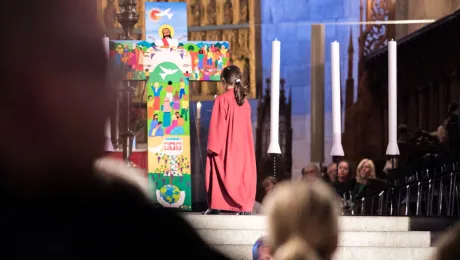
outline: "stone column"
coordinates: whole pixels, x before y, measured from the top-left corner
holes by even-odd
[[[397,0],[396,2],[395,15],[395,20],[407,20],[409,15],[409,4],[408,0]],[[399,25],[395,25],[395,36],[396,40],[400,39],[408,34],[408,25],[406,24],[397,24]]]
[[[311,82],[311,96],[310,94],[311,102],[311,134],[310,138],[311,146],[311,161],[321,163],[324,161],[324,88],[325,84],[324,80],[325,74],[325,28],[324,24],[314,24],[311,29],[311,76],[310,74]]]

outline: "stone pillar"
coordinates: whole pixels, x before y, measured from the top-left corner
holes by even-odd
[[[311,134],[310,138],[311,146],[311,161],[321,163],[324,161],[324,88],[325,84],[324,80],[325,74],[325,28],[324,24],[314,24],[311,29],[311,82],[311,119],[310,123],[311,127]]]
[[[408,0],[397,0],[396,2],[395,15],[395,20],[407,20],[409,15],[409,4]],[[400,39],[408,34],[408,25],[406,24],[397,24],[399,25],[395,25],[395,36],[396,40]]]
[[[201,129],[201,115],[204,109],[198,109],[197,102],[190,102],[190,127],[191,145],[192,149],[191,154],[191,162],[192,172],[191,176],[192,180],[192,205],[193,209],[199,211],[206,210],[207,204],[205,181],[205,172],[206,154],[203,153],[203,148],[206,149],[205,144],[201,142],[203,142]]]

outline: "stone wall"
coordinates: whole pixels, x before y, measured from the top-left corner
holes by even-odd
[[[438,19],[443,17],[455,11],[460,8],[460,0],[435,0],[437,1],[429,0],[397,0],[396,7],[396,20],[413,20],[434,19]],[[396,38],[400,38],[413,32],[419,29],[426,24],[410,24],[408,25],[398,25],[396,28]]]

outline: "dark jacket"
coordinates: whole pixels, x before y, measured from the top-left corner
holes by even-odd
[[[175,213],[164,209],[155,209],[142,192],[122,181],[113,181],[109,183],[103,181],[95,180],[87,186],[59,187],[50,188],[46,194],[27,199],[16,196],[4,189],[0,189],[0,228],[3,237],[1,245],[2,256],[9,259],[131,259],[228,259],[207,246],[190,225]]]

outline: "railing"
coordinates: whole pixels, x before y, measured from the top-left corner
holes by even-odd
[[[352,204],[352,209],[348,210],[348,214],[355,215],[403,216],[437,216],[460,217],[460,166],[458,161],[451,156],[431,156],[418,163],[420,164],[419,170],[408,174],[400,174],[405,171],[402,169],[389,178],[390,188],[362,198],[355,199]]]

